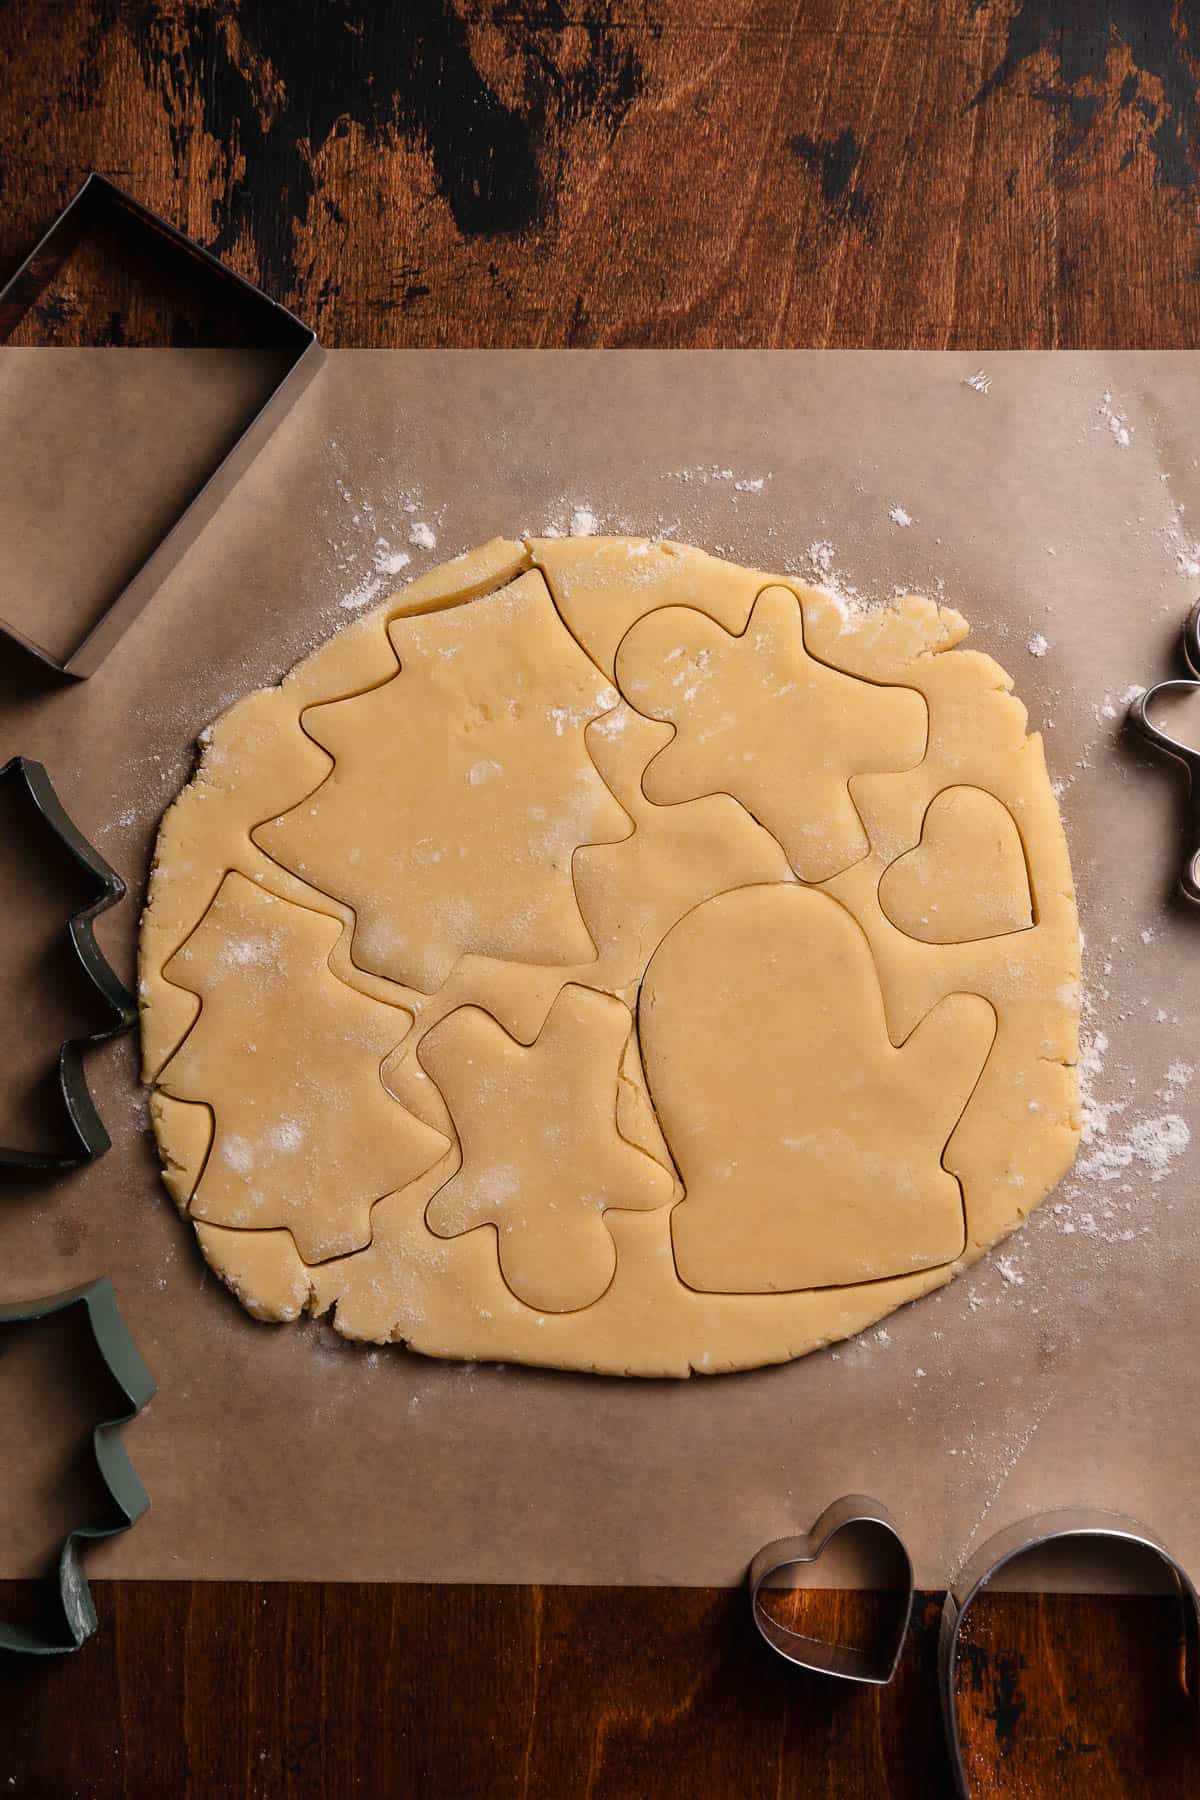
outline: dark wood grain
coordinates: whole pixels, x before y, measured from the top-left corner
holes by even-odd
[[[1186,346],[1198,341],[1200,298],[1195,142],[1200,0],[756,0],[410,0],[398,8],[356,0],[82,0],[9,0],[0,23],[0,266],[13,266],[89,168],[104,170],[300,312],[331,345]],[[52,295],[30,328],[63,342],[194,341],[195,324],[116,275],[104,291],[78,280]]]
[[[845,1686],[788,1670],[754,1638],[741,1593],[713,1590],[325,1586],[99,1583],[100,1632],[76,1658],[0,1674],[0,1790],[28,1796],[428,1796],[488,1800],[709,1800],[715,1796],[799,1796],[803,1800],[940,1800],[950,1792],[936,1693],[937,1597],[923,1595],[895,1683],[882,1691]],[[961,1704],[975,1794],[1181,1800],[1198,1792],[1195,1713],[1173,1683],[1173,1620],[1166,1601],[998,1596],[984,1602],[964,1656]],[[871,1626],[871,1596],[815,1595],[804,1623],[858,1636]]]
[[[8,0],[0,16],[0,276],[15,266],[91,167],[107,172],[313,323],[329,345],[1187,347],[1200,336],[1197,104],[1200,0],[645,0],[415,0],[389,7],[358,0]],[[936,1799],[947,1791],[934,1677],[936,1598],[925,1597],[895,1684],[875,1693],[787,1672],[750,1637],[740,1594],[704,1591],[242,1586],[125,1583],[99,1586],[100,1633],[76,1659],[0,1671],[0,1792],[36,1795],[838,1796]],[[1200,1792],[1194,1713],[1177,1695],[1171,1622],[1153,1601],[1014,1596],[991,1599],[972,1622],[961,1699],[978,1794],[1166,1797]],[[18,341],[96,344],[229,342],[232,322],[96,244],[83,247],[25,322]],[[854,1635],[870,1628],[872,1596],[809,1596],[808,1628]]]

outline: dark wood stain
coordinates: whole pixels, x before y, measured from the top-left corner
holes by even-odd
[[[293,8],[268,0],[241,0],[235,10],[191,1],[182,9],[162,3],[136,9],[131,29],[147,84],[158,86],[167,115],[176,174],[182,173],[192,152],[194,99],[200,97],[203,129],[225,151],[222,217],[209,246],[222,255],[249,226],[268,286],[287,288],[298,276],[293,229],[305,224],[316,189],[315,164],[327,142],[356,124],[372,147],[398,132],[428,155],[437,191],[448,204],[456,226],[466,236],[520,234],[545,219],[553,196],[538,155],[549,134],[568,132],[583,119],[598,119],[611,136],[642,89],[641,65],[633,41],[619,41],[612,28],[612,5],[592,3],[569,14],[553,0],[515,10],[503,24],[507,54],[522,68],[520,105],[503,99],[473,61],[467,21],[448,0],[408,0],[403,8],[371,7],[339,0],[311,8],[300,29]],[[585,54],[568,64],[562,53],[566,36],[583,37]],[[279,197],[275,218],[253,203],[264,192]]]
[[[861,156],[861,148],[853,130],[847,127],[832,139],[821,141],[805,134],[798,134],[789,140],[789,148],[805,168],[819,174],[822,199],[829,218],[836,222],[864,224],[871,218],[872,202],[854,183]]]
[[[1119,87],[1115,103],[1128,107],[1137,97],[1139,75],[1161,86],[1163,117],[1150,136],[1158,179],[1167,186],[1186,189],[1194,185],[1193,145],[1197,119],[1197,78],[1192,59],[1200,48],[1200,3],[1196,0],[1023,0],[1008,22],[1006,51],[983,83],[971,104],[977,105],[1011,82],[1022,65],[1044,55],[1057,64],[1058,82],[1039,82],[1032,90],[1034,96],[1068,116],[1076,142],[1084,138],[1113,96],[1105,92],[1110,54],[1118,43],[1126,47],[1136,66]],[[972,10],[978,15],[990,0],[979,0]]]
[[[104,169],[308,319],[328,344],[876,346],[985,349],[1063,345],[1192,346],[1200,339],[1193,197],[1199,0],[885,0],[870,9],[767,0],[735,18],[700,0],[623,5],[616,0],[410,0],[398,7],[355,0],[82,0],[65,8],[8,0],[0,16],[7,105],[0,112],[0,267],[15,265],[89,167]],[[129,270],[100,294],[90,280],[47,295],[23,342],[200,344],[221,341],[224,321],[149,289]]]

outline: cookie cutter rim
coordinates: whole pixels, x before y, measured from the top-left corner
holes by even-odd
[[[1188,675],[1157,682],[1132,701],[1127,715],[1130,725],[1151,747],[1182,765],[1188,773],[1189,845],[1180,875],[1180,886],[1189,901],[1200,906],[1200,751],[1182,742],[1152,722],[1148,711],[1158,696],[1169,691],[1196,692],[1200,687],[1200,600],[1190,610],[1182,630],[1182,652]]]
[[[143,1410],[156,1391],[156,1382],[138,1352],[121,1315],[110,1279],[103,1276],[89,1283],[32,1301],[0,1303],[0,1324],[32,1322],[83,1305],[95,1351],[123,1395],[128,1409],[98,1422],[92,1430],[92,1452],[97,1470],[119,1516],[116,1522],[90,1523],[73,1528],[65,1537],[57,1561],[56,1601],[64,1631],[60,1639],[0,1619],[0,1652],[17,1655],[52,1656],[77,1651],[97,1627],[97,1617],[85,1571],[83,1554],[87,1545],[130,1530],[151,1504],[121,1439],[121,1430]]]
[[[775,1653],[796,1667],[863,1685],[880,1686],[888,1684],[895,1675],[908,1634],[914,1599],[914,1578],[911,1557],[894,1518],[882,1503],[864,1494],[848,1494],[832,1502],[818,1517],[809,1532],[772,1541],[759,1550],[751,1562],[748,1574],[750,1606],[754,1623],[761,1637]],[[901,1611],[894,1629],[894,1645],[888,1636],[882,1650],[839,1644],[795,1632],[773,1620],[760,1603],[759,1594],[772,1575],[789,1566],[815,1563],[835,1536],[851,1525],[866,1525],[886,1540],[890,1550],[899,1553],[905,1577],[897,1590],[903,1597]]]
[[[96,898],[70,918],[67,929],[71,947],[88,980],[114,1016],[111,1027],[61,1042],[58,1055],[58,1081],[70,1134],[77,1148],[62,1153],[0,1146],[0,1167],[65,1172],[95,1159],[108,1149],[112,1141],[90,1095],[84,1064],[85,1052],[130,1028],[137,1018],[136,998],[115,973],[95,939],[94,920],[124,897],[127,885],[83,835],[67,813],[43,764],[18,754],[0,766],[0,784],[17,783],[78,868],[95,884]]]
[[[288,367],[227,452],[192,495],[179,516],[65,656],[51,652],[0,615],[0,636],[18,644],[55,673],[79,679],[89,677],[140,613],[200,533],[316,373],[323,354],[314,330],[255,285],[104,175],[91,172],[0,291],[0,344],[4,343],[78,243],[89,221],[106,210],[146,231],[149,241],[166,244],[172,255],[180,255],[256,307],[270,327],[271,342],[260,347],[294,351]]]
[[[1115,1512],[1093,1508],[1061,1508],[1033,1514],[1010,1525],[993,1535],[969,1558],[950,1584],[943,1606],[938,1643],[938,1678],[945,1737],[957,1800],[969,1800],[970,1790],[958,1720],[956,1683],[962,1623],[973,1602],[999,1571],[1026,1553],[1055,1542],[1086,1537],[1129,1545],[1162,1563],[1174,1581],[1182,1616],[1184,1687],[1195,1701],[1196,1672],[1200,1666],[1200,1596],[1185,1569],[1159,1537],[1136,1519]]]

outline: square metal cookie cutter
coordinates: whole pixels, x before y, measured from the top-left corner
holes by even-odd
[[[284,374],[223,459],[194,494],[184,511],[95,623],[65,657],[58,657],[0,616],[0,634],[20,644],[49,668],[76,679],[90,676],[147,603],[196,538],[315,374],[322,354],[314,331],[288,310],[110,180],[93,171],[0,292],[0,344],[4,343],[91,227],[108,219],[134,226],[155,255],[169,257],[185,269],[219,281],[261,325],[261,347],[291,352]]]

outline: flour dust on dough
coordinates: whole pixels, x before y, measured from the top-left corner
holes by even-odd
[[[735,1370],[793,1358],[855,1332],[950,1279],[1018,1225],[1069,1168],[1077,1145],[1078,932],[1069,860],[1038,737],[997,664],[963,648],[964,619],[915,596],[881,612],[849,614],[830,593],[672,543],[592,538],[492,542],[425,576],[331,638],[274,688],[248,695],[206,731],[199,768],[161,824],[140,946],[143,1064],[166,1185],[210,1263],[254,1316],[274,1322],[327,1313],[343,1335],[443,1356],[654,1376]]]

